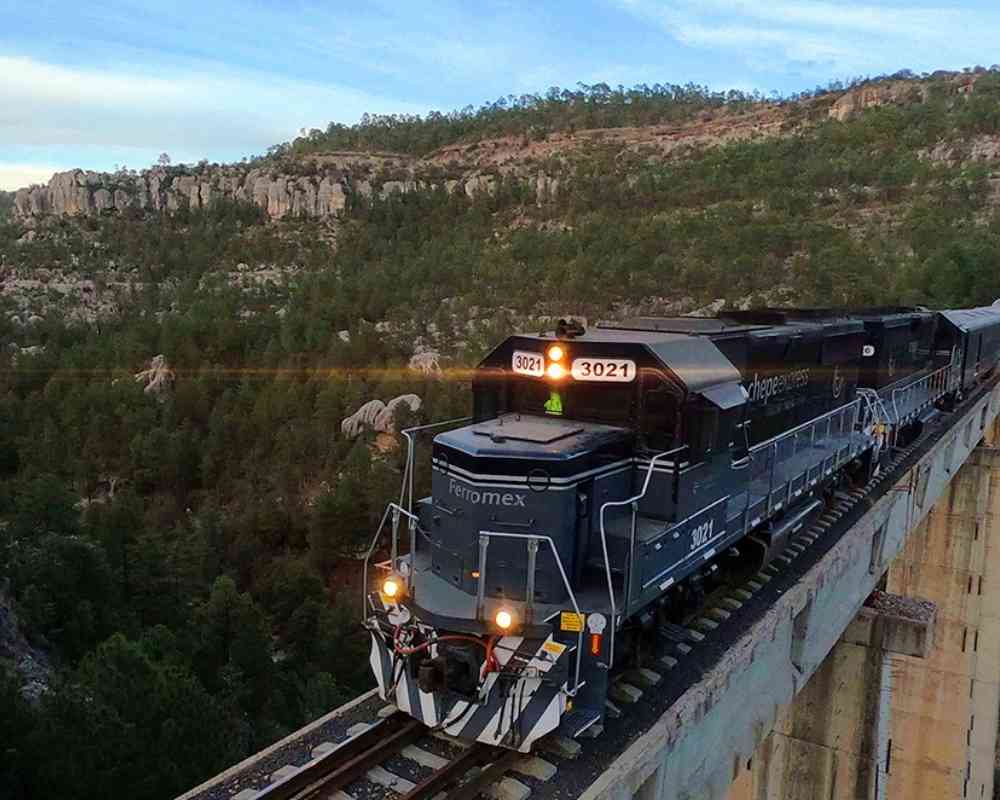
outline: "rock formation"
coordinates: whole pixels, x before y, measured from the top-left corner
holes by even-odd
[[[22,681],[21,694],[27,699],[35,703],[48,688],[53,670],[49,657],[45,652],[29,643],[23,633],[9,594],[9,586],[6,579],[0,579],[0,661],[9,663]]]
[[[392,434],[396,432],[395,417],[398,408],[404,405],[412,412],[418,411],[422,404],[420,398],[414,394],[406,394],[397,397],[386,403],[376,399],[367,402],[351,415],[343,420],[341,424],[342,433],[351,438],[356,438],[365,430],[373,430],[380,433]]]
[[[450,193],[459,191],[471,198],[495,192],[499,181],[496,175],[473,170],[461,180],[451,179],[437,182],[420,180],[412,170],[406,180],[386,180],[373,184],[370,173],[362,169],[357,177],[338,169],[324,172],[319,168],[310,176],[282,174],[277,168],[230,166],[198,168],[197,174],[185,174],[177,168],[158,167],[139,173],[100,173],[78,169],[54,174],[46,186],[35,186],[18,190],[14,197],[14,213],[24,221],[49,215],[60,216],[92,215],[127,210],[176,212],[183,208],[203,209],[222,199],[254,203],[260,206],[273,221],[290,215],[325,219],[336,217],[345,207],[350,196],[388,196],[441,185]],[[552,199],[558,191],[558,180],[544,175],[521,175],[539,192],[539,201]]]
[[[166,363],[164,355],[160,354],[153,357],[148,368],[141,371],[134,376],[137,383],[145,383],[143,390],[145,394],[160,395],[172,385],[175,378],[175,373]]]
[[[198,209],[207,208],[220,199],[255,202],[274,220],[289,214],[311,217],[327,217],[335,215],[345,207],[347,196],[352,190],[349,179],[331,174],[301,177],[283,175],[261,168],[221,167],[203,170],[198,175],[178,174],[177,169],[155,168],[138,174],[126,173],[109,174],[78,170],[56,173],[46,186],[36,186],[17,190],[14,200],[15,213],[23,220],[50,214],[60,216],[86,215],[131,209],[174,212],[183,208]]]

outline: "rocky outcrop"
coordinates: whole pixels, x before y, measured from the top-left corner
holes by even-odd
[[[373,430],[379,433],[392,434],[396,432],[395,416],[398,408],[404,406],[412,412],[418,411],[421,406],[421,399],[416,394],[406,394],[397,397],[384,404],[381,400],[372,400],[365,403],[353,414],[343,420],[341,424],[342,433],[351,438],[355,438],[366,430]]]
[[[182,208],[204,209],[221,199],[255,202],[274,220],[289,215],[323,218],[334,216],[344,208],[352,188],[349,178],[332,174],[309,176],[289,176],[258,168],[242,170],[236,166],[204,170],[199,174],[182,174],[174,170],[159,168],[136,174],[124,173],[110,174],[76,170],[54,174],[46,186],[35,186],[15,192],[14,205],[16,215],[25,220],[46,215],[69,216],[96,214],[129,209],[176,212]]]
[[[158,354],[151,359],[149,367],[135,374],[134,378],[137,383],[145,384],[143,388],[143,393],[154,395],[162,395],[172,386],[175,379],[175,373],[166,363],[164,355]]]
[[[844,121],[868,108],[894,104],[902,105],[927,101],[929,86],[926,81],[910,80],[886,80],[866,84],[850,89],[838,98],[829,108],[829,116],[840,121]],[[965,97],[971,94],[974,90],[978,74],[942,73],[942,77],[949,78],[949,92],[960,97]]]
[[[79,169],[55,174],[46,185],[20,189],[14,195],[15,214],[24,221],[49,215],[62,216],[90,215],[131,210],[174,213],[182,209],[205,209],[221,199],[253,203],[259,206],[274,220],[290,216],[326,219],[338,216],[352,195],[366,198],[376,194],[381,198],[442,185],[449,193],[462,192],[471,198],[496,191],[500,176],[488,172],[472,171],[461,179],[434,181],[420,180],[413,171],[406,179],[372,180],[370,174],[353,175],[337,170],[324,172],[317,167],[316,174],[307,176],[290,175],[259,167],[226,166],[200,168],[197,174],[186,174],[175,168],[156,168],[140,173],[97,173]],[[520,176],[537,190],[539,202],[551,200],[558,191],[559,181],[544,174]]]
[[[36,701],[48,688],[53,670],[49,657],[46,653],[29,643],[23,633],[9,594],[9,588],[5,579],[0,579],[0,661],[10,663],[20,680],[22,696],[31,701]]]

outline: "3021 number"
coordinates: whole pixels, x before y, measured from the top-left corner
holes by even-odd
[[[623,359],[576,358],[573,362],[571,369],[571,374],[574,379],[581,381],[616,382],[628,382],[634,379],[636,372],[636,366],[634,361]]]
[[[541,354],[524,351],[515,351],[512,355],[512,370],[516,373],[536,377],[540,377],[544,375],[544,361]]]
[[[713,539],[714,525],[714,518],[693,528],[691,534],[691,539],[690,550],[694,551],[706,545]]]

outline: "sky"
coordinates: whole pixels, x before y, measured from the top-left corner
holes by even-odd
[[[586,84],[690,83],[783,95],[861,76],[992,65],[1000,35],[1000,5],[993,0],[921,0],[874,2],[811,0],[592,0],[516,2],[512,0],[443,0],[351,2],[175,0],[157,2],[56,0],[0,0],[0,190],[47,181],[54,171],[80,167],[88,169],[145,168],[165,151],[174,162],[231,161],[265,152],[269,145],[293,139],[299,129],[357,122],[364,112],[417,114],[474,105],[503,96]]]

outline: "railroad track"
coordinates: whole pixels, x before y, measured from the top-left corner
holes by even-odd
[[[544,781],[555,774],[556,768],[536,756],[529,756],[502,748],[478,744],[469,745],[432,731],[403,712],[390,710],[384,719],[364,728],[339,745],[328,749],[303,766],[289,769],[261,791],[248,791],[244,797],[256,800],[306,800],[313,798],[348,800],[355,797],[348,788],[360,782],[373,783],[396,794],[403,800],[472,800],[482,794],[500,800],[526,800],[531,790],[518,780],[505,776],[510,771]],[[411,760],[424,775],[417,780],[411,780],[392,771],[392,765],[403,759]],[[441,749],[458,750],[450,758],[439,755]]]

